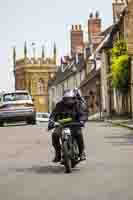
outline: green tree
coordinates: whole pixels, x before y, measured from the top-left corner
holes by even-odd
[[[129,73],[129,58],[127,48],[126,42],[124,40],[120,40],[115,43],[113,48],[112,51],[112,86],[117,89],[120,93],[124,94],[128,92]]]
[[[114,47],[112,49],[112,59],[115,59],[122,55],[126,55],[128,51],[127,50],[127,45],[125,41],[123,40],[118,40],[114,45]]]

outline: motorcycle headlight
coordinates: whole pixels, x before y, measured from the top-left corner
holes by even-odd
[[[62,132],[62,136],[65,140],[66,139],[71,135],[71,132],[69,128],[65,128]]]

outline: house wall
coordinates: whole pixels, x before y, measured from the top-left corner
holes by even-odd
[[[49,111],[50,113],[53,109],[55,105],[55,101],[57,94],[57,88],[53,86],[54,87],[50,87],[49,90]]]
[[[80,87],[81,81],[85,79],[85,69],[83,69],[82,72],[73,73],[73,74],[63,81],[54,86],[49,86],[48,91],[49,89],[49,111],[51,112],[54,106],[57,102],[63,95],[63,91],[67,89],[71,89],[78,88]]]
[[[128,3],[128,8],[126,14],[125,20],[126,34],[126,38],[128,46],[128,53],[131,59],[130,68],[130,94],[131,94],[129,98],[131,100],[129,100],[131,104],[130,109],[130,111],[133,119],[133,24],[132,26],[133,22],[133,1],[131,0],[129,0]]]
[[[109,106],[109,99],[108,88],[107,81],[108,83],[107,79],[108,71],[107,69],[109,68],[108,58],[105,49],[102,53],[102,58],[101,73],[101,91],[102,107],[102,112],[107,115],[109,115],[110,111]]]
[[[103,100],[102,109],[103,111],[106,110],[108,115],[113,114],[113,113],[121,115],[122,114],[130,113],[131,108],[130,93],[130,89],[127,95],[122,96],[119,92],[112,88],[111,83],[111,77],[108,76],[111,71],[111,52],[109,58],[108,56],[108,53],[112,51],[110,50],[112,49],[104,49],[102,55],[103,55],[102,60],[101,78],[102,90],[102,102]],[[131,32],[132,27],[131,26],[130,16],[129,12],[126,12],[121,19],[119,25],[119,31],[116,32],[113,37],[113,42],[114,44],[117,40],[122,39],[126,40],[127,43],[130,50],[132,51],[133,50],[133,29]],[[129,37],[129,33],[131,34],[132,31],[132,38],[131,36]],[[130,44],[129,38],[132,40],[132,41]],[[133,94],[133,86],[131,89]],[[132,72],[131,74],[133,74],[133,69]],[[133,76],[133,75],[131,76],[132,78]],[[133,20],[133,15],[132,18]],[[105,78],[108,77],[107,79]],[[133,95],[132,97],[133,100]],[[132,108],[133,110],[133,105]],[[130,24],[129,22],[130,20]]]
[[[97,75],[93,75],[95,76],[89,80],[88,81],[86,84],[82,85],[80,89],[81,89],[82,94],[84,97],[86,101],[88,106],[88,110],[89,114],[95,113],[100,111],[101,96],[99,95],[101,94],[100,89],[100,84],[99,87],[98,88],[96,83],[98,82],[100,83],[100,71]]]

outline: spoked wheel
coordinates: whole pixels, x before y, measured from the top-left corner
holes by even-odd
[[[70,153],[71,155],[71,150],[69,146],[67,141],[65,141],[63,145],[63,147],[64,153],[63,151],[64,155],[64,160],[65,172],[67,173],[71,173],[72,171],[72,163]]]
[[[73,148],[72,155],[73,153],[72,158],[72,168],[74,168],[79,162],[79,157],[78,159],[79,155],[79,151],[78,146],[76,140],[73,141],[73,147],[72,145]]]

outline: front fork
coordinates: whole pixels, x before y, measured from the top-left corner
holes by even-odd
[[[73,140],[71,135],[70,135],[65,138],[61,138],[61,145],[62,143],[61,147],[62,155],[62,159],[64,159],[64,148],[63,150],[64,144],[63,146],[64,142],[67,143],[68,151],[68,155],[72,160],[72,140]]]

